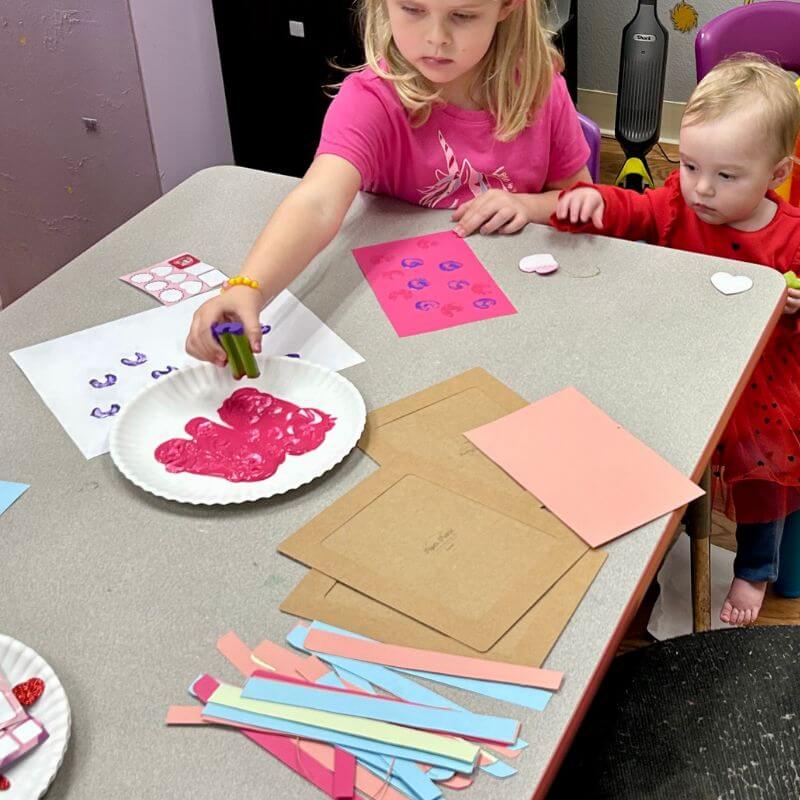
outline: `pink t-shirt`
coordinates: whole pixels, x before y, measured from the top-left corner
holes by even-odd
[[[550,94],[530,125],[512,141],[502,142],[494,137],[494,119],[488,111],[467,110],[451,105],[434,105],[429,119],[423,126],[412,128],[406,111],[391,84],[367,68],[347,77],[327,111],[317,154],[335,154],[353,164],[361,174],[361,188],[366,191],[391,196],[431,208],[453,208],[491,188],[521,193],[539,193],[550,183],[572,176],[586,165],[590,152],[563,77],[555,74]]]

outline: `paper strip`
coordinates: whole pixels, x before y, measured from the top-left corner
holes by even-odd
[[[27,484],[4,481],[0,480],[0,515],[6,511],[30,486]]]
[[[405,669],[414,669],[442,674],[508,683],[557,690],[563,679],[563,673],[550,670],[491,661],[390,645],[345,636],[311,628],[305,643],[309,650]]]
[[[447,781],[442,782],[441,786],[456,790],[462,790],[467,788],[472,785],[473,779],[469,776],[461,775],[457,775]]]
[[[480,740],[508,744],[515,742],[521,725],[517,720],[448,709],[438,709],[383,697],[375,697],[342,689],[289,683],[276,677],[252,677],[246,684],[242,693],[244,698],[288,705],[294,707],[384,722],[408,727]]]
[[[553,695],[549,691],[526,686],[438,674],[415,670],[401,670],[405,673],[484,696],[532,709],[538,711],[543,711]]]
[[[339,748],[335,748],[334,753],[333,784],[333,797],[338,799],[343,798],[354,798],[354,793],[355,783],[356,761],[355,757]]]
[[[264,640],[255,647],[252,652],[252,659],[268,664],[277,671],[287,675],[296,674],[306,678],[311,682],[315,682],[330,670],[315,657],[302,658],[291,652],[268,640]]]
[[[255,666],[251,658],[251,652],[249,647],[232,631],[221,637],[217,642],[217,649],[229,662],[245,676],[251,675],[255,671]]]

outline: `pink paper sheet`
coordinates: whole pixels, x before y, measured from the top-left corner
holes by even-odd
[[[510,664],[380,643],[341,635],[327,631],[311,629],[306,638],[305,645],[309,650],[402,669],[417,670],[455,676],[517,684],[558,691],[563,679],[563,673],[545,669]]]
[[[571,386],[494,422],[464,433],[468,439],[539,500],[592,547],[598,547],[701,496],[703,491],[656,453],[623,428]]]
[[[354,249],[354,257],[398,335],[402,337],[435,331],[467,323],[517,313],[514,307],[463,239],[450,230],[434,234]]]

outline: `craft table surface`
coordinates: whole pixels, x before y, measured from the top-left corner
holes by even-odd
[[[253,647],[263,636],[281,642],[295,620],[277,609],[306,569],[276,553],[278,543],[376,469],[358,450],[326,477],[283,497],[239,506],[199,507],[164,501],[137,489],[118,472],[108,454],[86,461],[9,356],[0,359],[0,464],[3,478],[32,486],[0,519],[0,630],[35,648],[52,666],[66,689],[74,717],[69,750],[48,796],[52,800],[160,799],[197,800],[322,797],[318,791],[237,734],[228,731],[166,728],[166,707],[187,702],[186,687],[202,671],[232,681],[236,676],[214,647],[217,637],[233,628]],[[697,477],[742,374],[780,305],[785,282],[778,273],[758,267],[604,238],[562,234],[534,224],[512,237],[470,237],[469,244],[520,312],[514,315],[404,339],[397,337],[352,257],[351,248],[447,229],[450,215],[364,194],[357,199],[339,235],[290,289],[362,355],[366,362],[345,371],[372,410],[475,366],[482,366],[532,402],[572,384],[687,475]],[[0,313],[0,339],[4,353],[156,306],[154,300],[119,281],[117,277],[185,250],[234,275],[260,228],[297,180],[233,167],[218,167],[200,172],[163,197]],[[502,782],[482,774],[460,798],[524,800],[541,794],[566,745],[664,554],[679,521],[673,513],[609,545],[610,557],[545,664],[566,674],[564,686],[543,714],[442,689],[474,711],[519,717],[529,747],[514,763],[521,773]],[[730,298],[715,292],[708,278],[720,268],[753,277],[753,290]],[[519,258],[536,252],[554,253],[562,268],[547,278],[520,272]]]

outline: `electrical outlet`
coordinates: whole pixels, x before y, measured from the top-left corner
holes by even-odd
[[[289,31],[291,36],[296,37],[303,38],[305,37],[304,24],[302,21],[290,20],[289,23]]]

